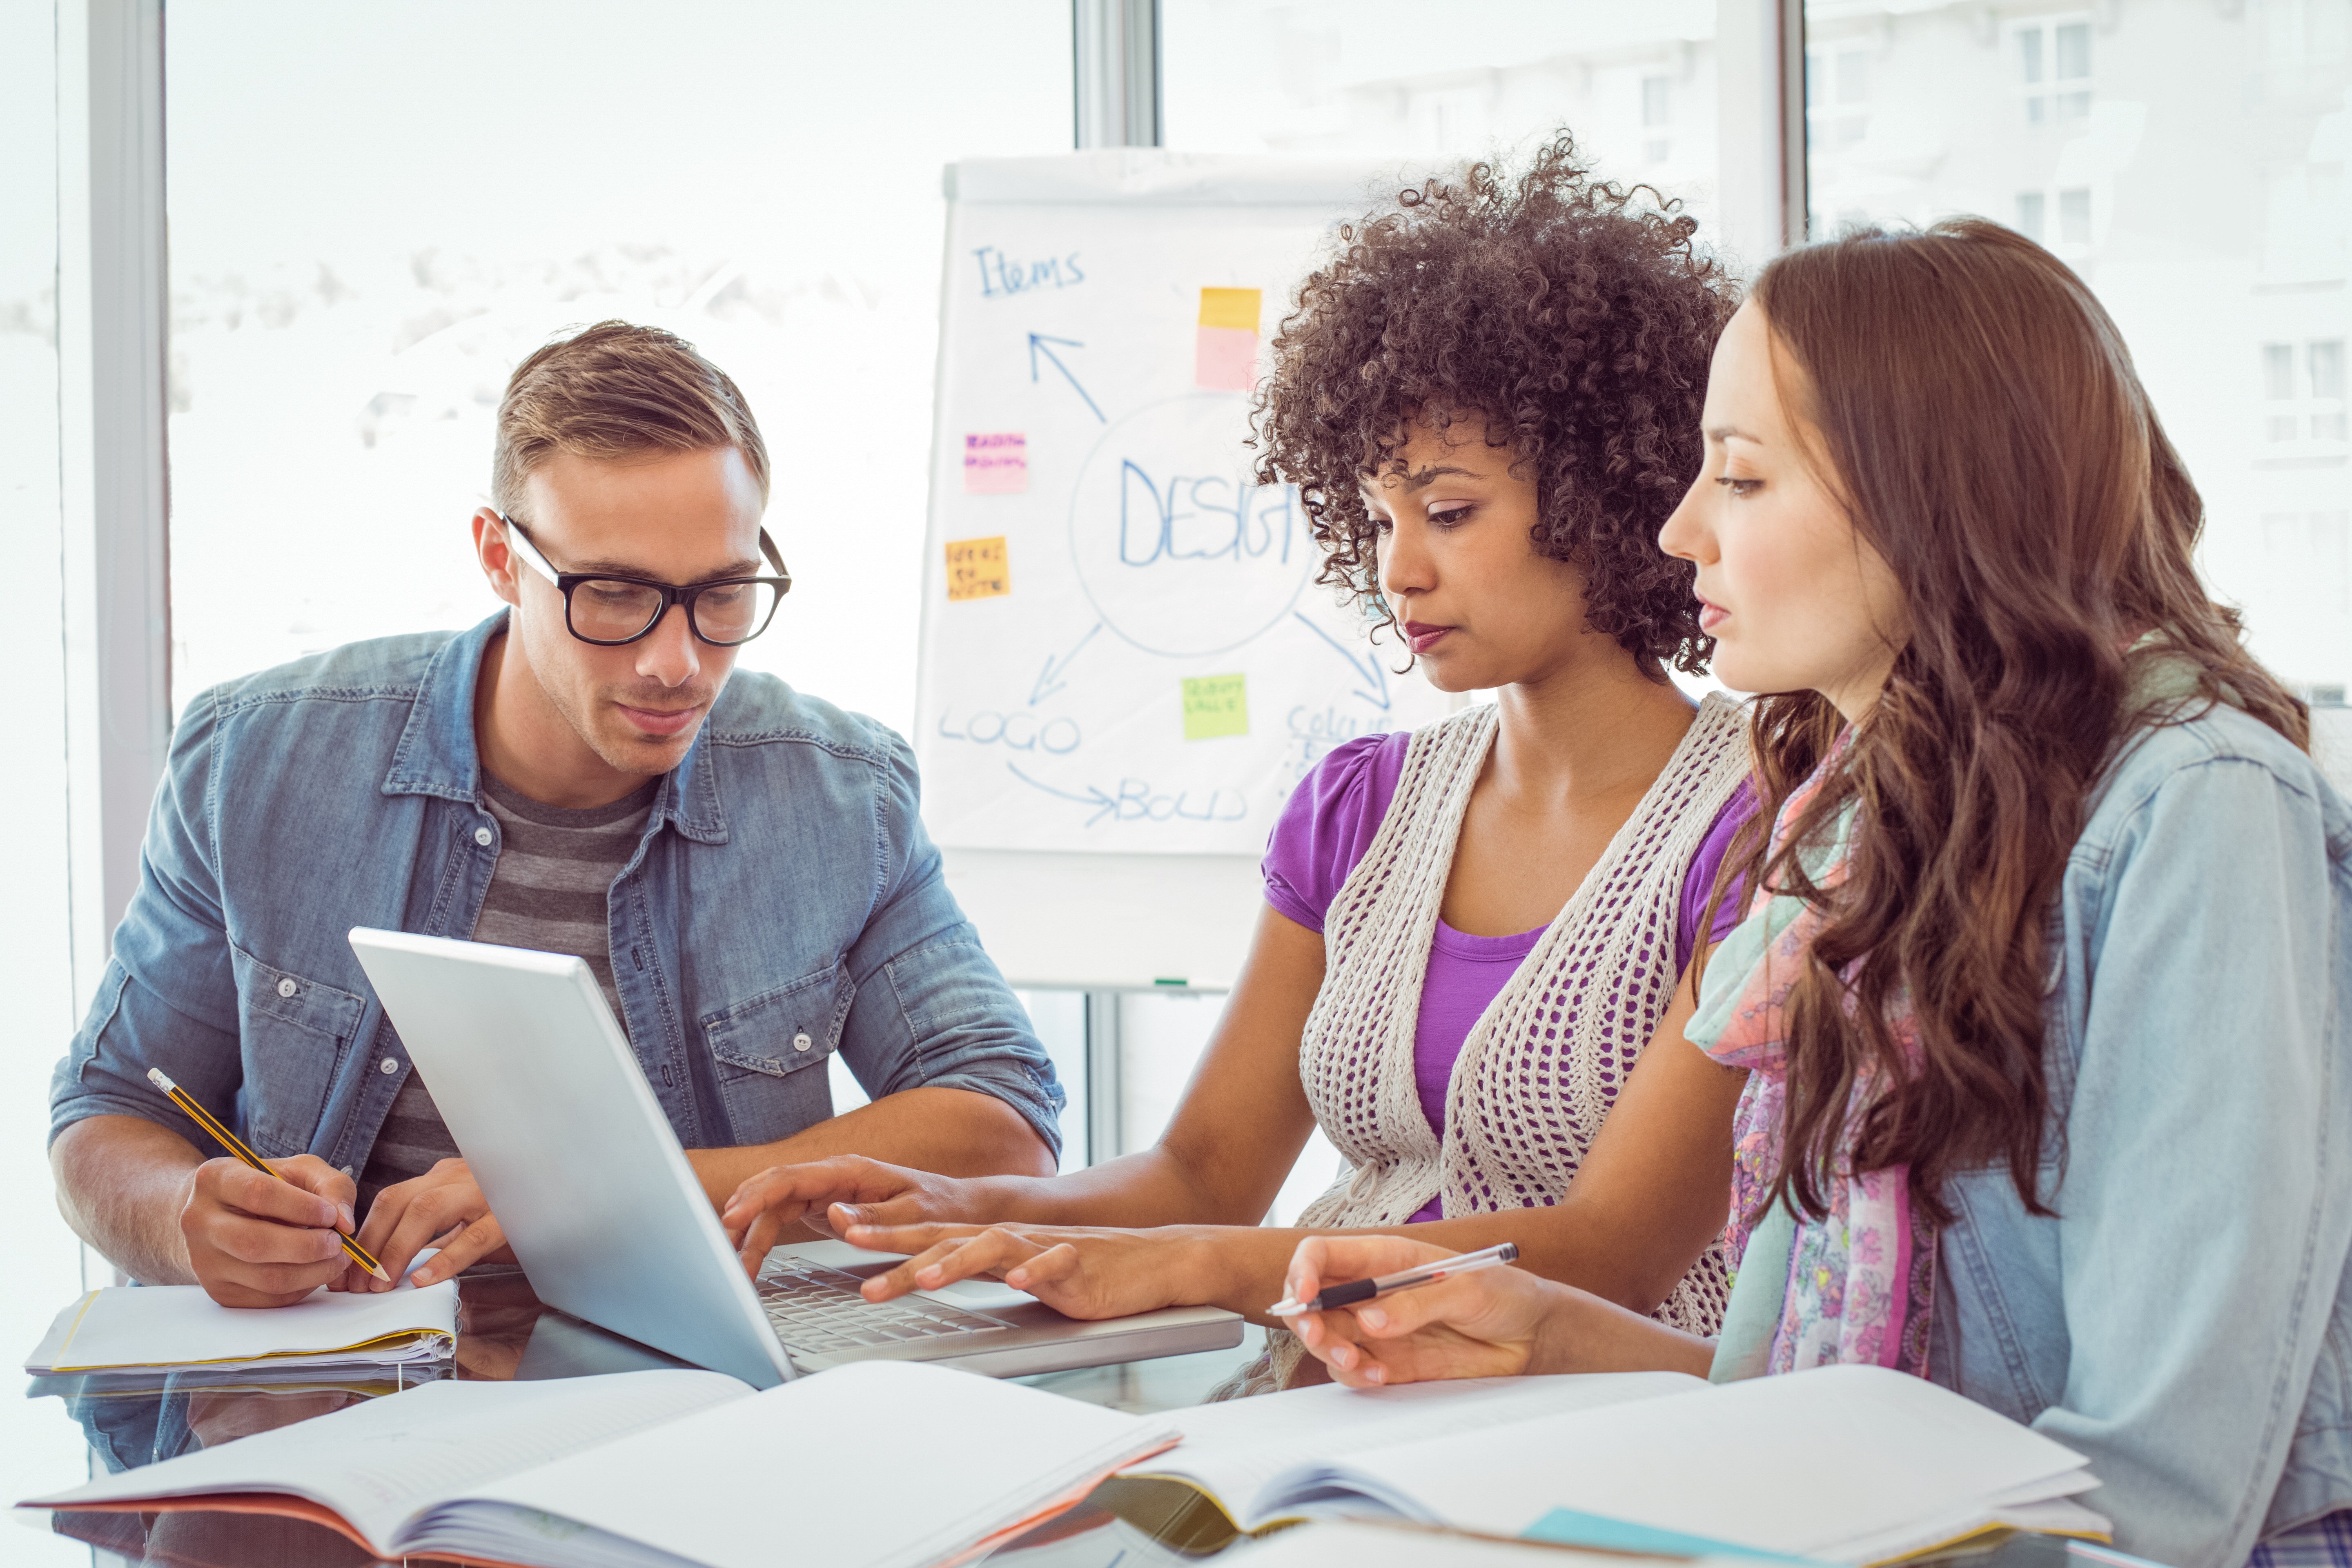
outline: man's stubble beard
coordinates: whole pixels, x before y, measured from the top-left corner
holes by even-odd
[[[656,688],[652,694],[627,687],[607,688],[591,696],[587,710],[582,711],[570,689],[548,692],[551,701],[580,739],[607,765],[623,773],[652,777],[671,772],[692,748],[725,681],[725,677],[705,688],[698,684],[680,689]],[[614,706],[632,697],[641,699],[632,706],[677,708],[681,697],[691,697],[704,710],[693,728],[678,735],[656,741],[633,730]],[[611,729],[604,733],[591,717],[603,720]]]

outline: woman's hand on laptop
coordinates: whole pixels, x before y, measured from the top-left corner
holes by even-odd
[[[512,1260],[502,1230],[463,1159],[440,1160],[425,1174],[383,1188],[373,1202],[358,1240],[382,1264],[391,1282],[377,1281],[353,1265],[345,1277],[343,1289],[386,1291],[398,1282],[418,1252],[436,1244],[440,1251],[417,1270],[413,1283],[422,1287],[447,1279],[478,1262]]]
[[[798,1222],[823,1235],[842,1236],[845,1226],[961,1220],[971,1217],[975,1195],[971,1183],[889,1164],[859,1155],[843,1155],[813,1162],[772,1167],[742,1182],[720,1212],[722,1222],[747,1270],[755,1278],[770,1249]]]
[[[906,1261],[866,1280],[861,1290],[876,1302],[982,1276],[997,1278],[1069,1317],[1090,1320],[1121,1317],[1170,1306],[1204,1304],[1211,1300],[1208,1268],[1216,1257],[1214,1239],[1221,1226],[1184,1226],[1131,1229],[1063,1226],[1013,1223],[991,1226],[926,1223],[897,1226],[853,1225],[842,1236],[853,1245],[879,1251],[910,1254]]]
[[[1550,1344],[1585,1294],[1512,1267],[1470,1273],[1338,1310],[1293,1317],[1290,1326],[1308,1352],[1328,1365],[1335,1380],[1357,1388],[1428,1381],[1571,1370],[1551,1363]],[[1391,1235],[1357,1234],[1310,1237],[1299,1244],[1286,1279],[1286,1295],[1293,1301],[1308,1301],[1328,1286],[1392,1273],[1454,1257],[1455,1250]]]

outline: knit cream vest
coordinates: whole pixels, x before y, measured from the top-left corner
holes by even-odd
[[[1451,1074],[1443,1142],[1432,1134],[1416,1093],[1413,1049],[1423,978],[1466,805],[1496,737],[1496,710],[1484,704],[1413,734],[1394,797],[1376,836],[1326,912],[1326,976],[1301,1037],[1300,1076],[1320,1126],[1353,1170],[1304,1211],[1297,1224],[1312,1229],[1399,1226],[1437,1195],[1445,1217],[1548,1205],[1560,1201],[1628,1075],[1668,1008],[1675,984],[1675,942],[1684,881],[1700,843],[1749,768],[1745,717],[1732,700],[1707,697],[1667,764],[1580,887],[1468,1033]],[[1712,1243],[1655,1315],[1695,1334],[1716,1332],[1728,1292],[1720,1241]],[[1222,1397],[1282,1385],[1303,1352],[1293,1336],[1277,1329],[1269,1334],[1269,1356],[1219,1393]]]

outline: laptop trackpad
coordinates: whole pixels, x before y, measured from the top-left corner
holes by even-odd
[[[914,1293],[971,1311],[993,1312],[1033,1304],[1036,1298],[992,1279],[978,1279],[955,1282],[937,1289],[919,1291]]]

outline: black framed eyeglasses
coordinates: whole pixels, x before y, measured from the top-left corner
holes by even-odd
[[[555,585],[565,600],[567,628],[576,639],[599,646],[623,646],[649,636],[674,604],[684,605],[691,630],[698,638],[715,647],[735,647],[753,639],[764,631],[793,581],[765,528],[759,531],[760,550],[777,574],[772,576],[734,577],[681,585],[630,576],[558,572],[513,519],[493,512],[507,530],[513,552]]]

